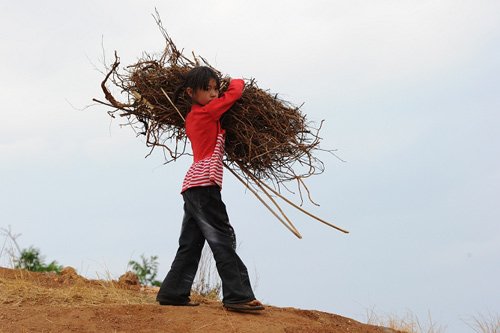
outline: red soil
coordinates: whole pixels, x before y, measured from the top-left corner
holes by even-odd
[[[272,332],[297,333],[301,332],[314,333],[343,333],[347,332],[362,333],[397,333],[391,329],[363,324],[354,320],[337,315],[318,311],[266,306],[266,310],[253,314],[236,313],[225,310],[219,302],[203,299],[199,307],[184,307],[160,306],[154,303],[154,292],[140,287],[128,278],[124,278],[119,282],[109,282],[86,279],[77,275],[75,271],[67,270],[61,275],[36,273],[0,268],[0,332],[228,332],[241,333],[245,332],[258,333]],[[99,298],[102,294],[106,294],[101,302]]]

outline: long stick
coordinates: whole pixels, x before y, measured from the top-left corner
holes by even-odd
[[[185,121],[185,119],[181,113],[172,101],[168,95],[163,89],[164,88],[160,88],[163,93],[174,108],[178,113],[183,121]]]
[[[292,222],[291,222],[287,216],[271,195],[264,189],[260,183],[260,181],[255,178],[251,173],[241,168],[241,166],[240,165],[240,170],[241,170],[251,178],[255,183],[266,195],[276,207],[282,215],[286,220],[292,229],[293,228],[298,234],[299,232]]]
[[[292,229],[279,215],[258,195],[258,193],[245,183],[245,181],[231,169],[225,164],[225,166],[242,184],[249,189],[274,216],[290,231],[297,237],[300,239],[302,238],[301,234],[296,230]]]
[[[312,214],[305,210],[288,199],[275,190],[265,183],[261,182],[262,186],[263,185],[272,192],[276,195],[295,208],[299,210],[309,216],[333,228],[347,234],[350,232],[346,230],[336,226]]]

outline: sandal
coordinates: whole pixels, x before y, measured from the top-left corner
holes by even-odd
[[[257,300],[253,300],[248,302],[242,303],[236,303],[232,304],[228,303],[223,304],[224,307],[229,310],[235,311],[239,311],[243,312],[248,311],[258,311],[263,310],[265,309],[261,302]]]

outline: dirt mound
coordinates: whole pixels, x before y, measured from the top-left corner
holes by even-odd
[[[136,290],[140,290],[141,287],[138,276],[134,273],[129,271],[119,277],[118,281],[118,285],[123,288],[123,287]]]
[[[155,301],[156,288],[142,288],[131,274],[126,273],[117,281],[88,280],[78,275],[74,269],[66,267],[60,275],[52,273],[36,273],[19,270],[0,268],[0,332],[205,332],[216,332],[253,333],[270,332],[297,333],[301,332],[314,333],[343,333],[347,332],[362,333],[395,333],[391,329],[363,324],[351,319],[319,311],[267,306],[264,312],[256,314],[244,314],[227,311],[218,302],[207,299],[200,299],[202,304],[197,307],[158,306]]]

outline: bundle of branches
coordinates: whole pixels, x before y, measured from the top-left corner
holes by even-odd
[[[302,201],[302,189],[305,189],[311,202],[312,200],[303,179],[324,172],[324,164],[313,154],[319,150],[321,123],[316,129],[306,118],[297,107],[258,87],[254,79],[246,80],[246,85],[242,96],[223,117],[221,122],[226,131],[225,157],[225,166],[258,197],[261,202],[290,230],[300,238],[300,234],[274,199],[277,195],[293,206],[316,219],[344,232],[347,232],[311,214],[287,199],[281,193],[282,187],[292,192],[285,183],[295,181]],[[96,101],[114,108],[108,112],[113,117],[117,114],[128,119],[128,124],[146,137],[146,143],[152,150],[156,147],[163,147],[166,163],[173,161],[186,154],[186,138],[184,120],[191,105],[191,100],[184,94],[180,94],[174,103],[174,95],[183,82],[184,75],[191,69],[201,64],[212,67],[219,75],[222,83],[221,94],[227,87],[228,78],[214,68],[203,58],[193,54],[192,59],[188,58],[176,46],[164,28],[157,12],[155,19],[166,41],[166,47],[160,56],[144,55],[138,62],[119,71],[120,61],[115,51],[115,60],[108,70],[101,87],[108,102]],[[106,86],[108,80],[126,96],[126,102],[118,102]],[[281,215],[281,218],[257,193],[262,192],[269,198]]]

